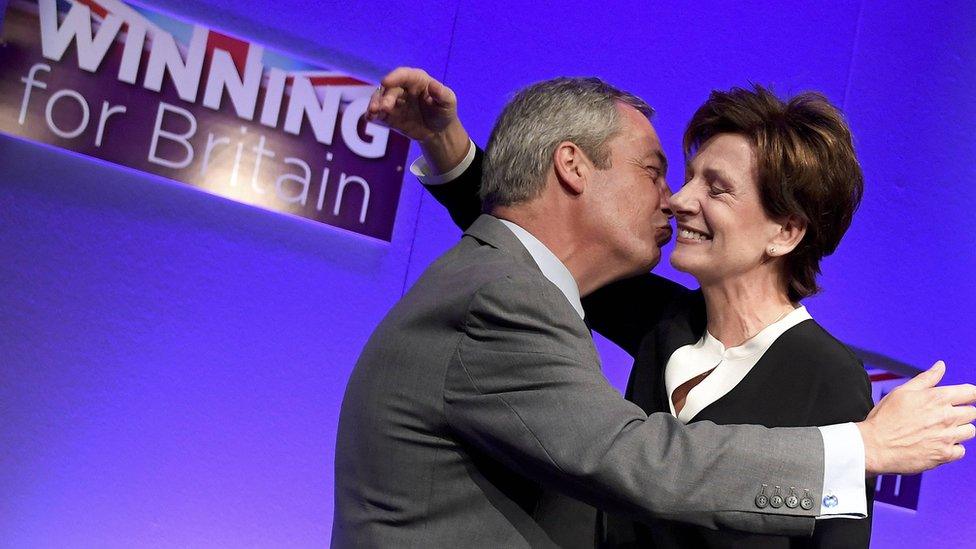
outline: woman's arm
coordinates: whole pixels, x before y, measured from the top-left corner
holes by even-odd
[[[423,185],[441,205],[445,207],[455,224],[464,232],[482,213],[481,203],[478,193],[481,184],[482,166],[484,154],[480,148],[476,148],[474,159],[468,168],[463,171],[456,179],[444,183]]]
[[[679,284],[654,274],[648,273],[608,284],[582,299],[586,321],[590,328],[609,339],[636,358],[644,337],[662,320],[679,314],[685,320],[701,317],[704,330],[704,304],[700,293],[691,291]]]

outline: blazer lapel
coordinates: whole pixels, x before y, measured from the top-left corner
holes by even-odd
[[[484,214],[477,218],[473,224],[466,230],[464,234],[472,237],[483,243],[508,253],[538,270],[538,266],[530,254],[510,229],[493,216]]]

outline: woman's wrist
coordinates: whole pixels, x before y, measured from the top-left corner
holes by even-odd
[[[460,164],[466,156],[471,145],[471,141],[467,132],[461,124],[459,120],[455,120],[442,131],[433,133],[426,139],[419,142],[422,153],[428,165],[433,173],[440,174],[447,173]]]

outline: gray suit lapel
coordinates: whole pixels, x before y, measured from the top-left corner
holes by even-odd
[[[535,270],[541,272],[530,254],[510,229],[493,216],[484,213],[470,226],[464,234],[473,237],[481,242],[503,251],[517,258],[522,262],[530,266]]]

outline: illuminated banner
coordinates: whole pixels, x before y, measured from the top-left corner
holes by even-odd
[[[10,0],[4,17],[0,49],[0,131],[49,144],[180,181],[218,195],[276,211],[285,212],[389,241],[400,192],[409,140],[362,118],[374,87],[358,78],[312,65],[243,40],[115,0]]]

